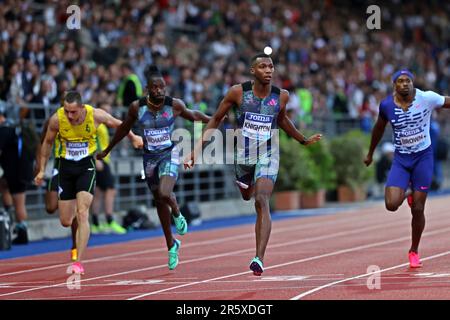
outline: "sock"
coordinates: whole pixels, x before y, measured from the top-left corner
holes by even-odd
[[[113,216],[111,215],[106,215],[106,219],[108,224],[111,224],[114,220]]]
[[[92,221],[93,225],[98,226],[99,226],[98,214],[97,216],[97,214],[93,214],[92,217]]]
[[[20,221],[22,222],[18,222],[16,225],[16,228],[21,229],[25,229],[27,228],[27,224],[26,221]]]

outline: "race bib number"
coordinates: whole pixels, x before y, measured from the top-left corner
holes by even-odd
[[[271,135],[271,128],[273,117],[273,115],[264,115],[248,112],[245,113],[245,118],[242,130],[242,135],[250,139],[266,141],[266,140],[270,139]]]
[[[144,129],[144,135],[146,139],[148,148],[149,150],[162,149],[168,147],[170,147],[172,143],[171,140],[170,135],[170,131],[169,127],[163,127],[165,128],[151,129]]]
[[[404,132],[400,137],[400,141],[401,145],[407,147],[411,147],[419,144],[425,140],[425,138],[424,133],[418,130],[416,131]]]
[[[88,156],[89,154],[89,150],[88,142],[66,142],[66,154],[65,159],[69,160],[78,161]]]

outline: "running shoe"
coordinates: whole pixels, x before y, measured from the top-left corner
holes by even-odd
[[[28,244],[29,240],[28,238],[28,234],[26,226],[22,224],[17,224],[13,232],[17,234],[17,237],[12,240],[12,244],[17,245],[23,245]]]
[[[71,261],[76,261],[78,257],[77,249],[75,248],[73,249],[71,249]]]
[[[186,220],[184,216],[183,216],[180,211],[178,218],[173,215],[174,222],[176,227],[176,230],[179,235],[183,235],[186,234],[188,227],[187,221]]]
[[[239,181],[240,180],[235,180],[235,182],[240,188],[244,189],[248,189],[249,187],[250,186],[246,184]]]
[[[94,234],[99,234],[100,232],[100,227],[94,224],[91,224],[90,229],[91,233]]]
[[[410,264],[410,268],[418,268],[422,267],[422,262],[420,260],[419,254],[411,251],[408,255]]]
[[[79,274],[84,275],[84,268],[80,262],[76,262],[72,264],[72,273],[75,274]]]
[[[412,208],[413,202],[413,197],[412,193],[408,195],[407,198],[407,202],[410,208]]]
[[[178,252],[180,248],[181,244],[181,241],[174,239],[174,244],[170,250],[169,249],[168,255],[169,259],[168,260],[168,264],[169,270],[171,270],[175,269],[178,264],[179,261],[178,256]]]
[[[127,232],[128,231],[115,221],[113,221],[108,225],[107,225],[109,229],[112,233],[119,234],[126,234]]]
[[[257,276],[261,276],[261,275],[264,271],[263,262],[258,258],[260,257],[256,257],[252,259],[252,260],[249,267],[253,272],[254,275]]]

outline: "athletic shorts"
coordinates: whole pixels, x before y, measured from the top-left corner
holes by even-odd
[[[79,161],[75,161],[63,159],[60,160],[59,173],[59,186],[58,191],[60,200],[69,200],[76,199],[77,192],[85,191],[94,194],[96,182],[96,169],[94,159],[90,156]]]
[[[103,170],[97,170],[96,184],[102,191],[106,191],[108,189],[114,189],[114,178],[111,171],[109,164],[108,164],[102,160],[103,164]]]
[[[3,177],[8,185],[8,189],[11,194],[24,193],[27,188],[27,182],[24,178],[23,180],[18,163],[13,161],[7,161],[2,163]]]
[[[258,159],[255,164],[239,164],[235,161],[235,169],[236,179],[240,182],[250,187],[260,178],[266,178],[271,180],[275,184],[277,177],[279,168],[279,164],[278,157],[265,156]]]
[[[53,192],[51,191],[57,192],[58,190],[59,171],[59,164],[60,160],[61,159],[57,158],[54,160],[54,164],[52,172],[52,176],[49,181],[48,183],[47,190],[49,192]]]
[[[179,158],[179,152],[176,146],[170,149],[162,151],[156,154],[144,153],[143,158],[143,163],[146,180],[147,184],[152,192],[153,191],[157,190],[159,185],[160,179],[163,176],[169,176],[174,177],[176,181],[178,177],[178,168],[180,163]]]
[[[26,181],[23,180],[18,178],[18,175],[11,174],[13,171],[7,167],[3,168],[4,172],[3,179],[4,177],[7,183],[9,192],[12,194],[24,193],[27,189],[27,185]]]
[[[387,177],[386,187],[398,187],[406,191],[410,183],[413,190],[427,193],[431,187],[433,172],[434,161],[433,160],[433,151],[431,146],[426,149],[417,153],[407,154],[403,154],[396,152],[395,153],[391,169]]]

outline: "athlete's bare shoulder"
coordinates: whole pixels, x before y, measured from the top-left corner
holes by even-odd
[[[49,118],[48,122],[48,126],[47,128],[53,131],[59,131],[59,120],[57,112],[56,112]]]
[[[283,105],[287,104],[287,103],[289,100],[289,91],[285,89],[281,89],[280,92],[280,96],[281,104]]]
[[[237,85],[233,85],[228,91],[224,99],[227,102],[238,106],[241,104],[243,91],[242,84],[235,84]]]

